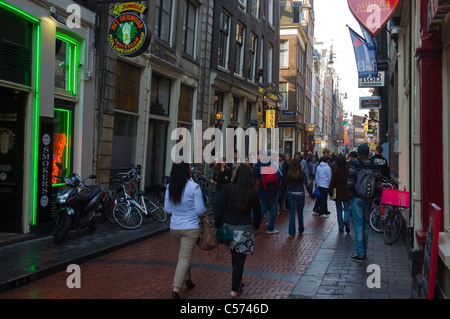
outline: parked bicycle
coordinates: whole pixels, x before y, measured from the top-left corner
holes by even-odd
[[[192,180],[198,184],[199,184],[202,192],[202,196],[204,201],[205,206],[211,203],[212,199],[209,193],[208,187],[208,183],[209,183],[204,175],[200,174],[200,170],[193,165],[191,163]]]
[[[125,197],[123,193],[125,191],[121,185],[125,183],[131,188],[126,190],[128,194],[133,194],[133,189],[131,187],[135,188],[133,183],[126,183],[131,180],[134,175],[136,180],[139,180],[141,167],[139,164],[137,167],[125,172],[120,172],[111,177],[112,189],[103,192],[103,213],[107,221],[111,223],[111,224],[115,224],[116,222],[113,216],[113,210],[116,204],[120,201]]]
[[[144,217],[147,218],[151,217],[160,223],[165,222],[167,218],[167,214],[163,206],[159,200],[156,194],[147,194],[139,189],[139,175],[135,169],[133,169],[121,175],[123,180],[121,186],[123,191],[117,197],[114,202],[113,215],[114,220],[121,226],[126,229],[136,229],[141,225]]]
[[[404,220],[402,213],[403,210],[409,207],[409,201],[410,196],[409,192],[405,191],[405,187],[402,191],[391,189],[385,188],[382,193],[381,202],[382,205],[387,205],[391,208],[385,212],[385,217],[383,235],[385,243],[391,245],[397,241],[402,231]]]
[[[384,240],[386,244],[391,245],[395,243],[398,239],[401,233],[403,226],[403,220],[402,211],[405,209],[403,208],[392,206],[389,210],[386,215],[385,223],[383,232]]]
[[[371,228],[376,232],[381,233],[384,231],[384,227],[385,221],[387,214],[386,210],[390,210],[391,209],[389,205],[385,205],[381,204],[373,207],[369,219]],[[382,182],[382,188],[385,189],[394,189],[394,186],[392,182],[388,179],[383,177]]]

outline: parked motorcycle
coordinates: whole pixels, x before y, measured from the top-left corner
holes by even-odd
[[[74,229],[78,230],[87,227],[91,231],[95,226],[95,215],[102,212],[102,198],[103,188],[102,184],[85,185],[84,181],[78,175],[74,173],[69,176],[65,177],[65,169],[62,176],[56,176],[59,180],[63,181],[67,184],[59,190],[56,197],[56,203],[58,209],[53,232],[53,239],[56,244],[61,243],[67,236],[70,230]],[[87,178],[92,179],[97,177],[92,174]],[[63,170],[61,163],[56,163],[59,168]]]

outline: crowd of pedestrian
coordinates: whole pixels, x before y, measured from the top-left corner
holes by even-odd
[[[235,298],[244,285],[242,278],[246,257],[254,253],[254,242],[253,231],[259,229],[261,221],[266,220],[267,234],[278,234],[279,230],[275,228],[276,214],[288,209],[289,213],[288,236],[302,235],[305,230],[303,216],[306,194],[316,200],[313,213],[320,217],[327,217],[331,214],[328,209],[328,197],[335,201],[339,232],[350,233],[350,221],[352,217],[355,230],[355,253],[350,260],[358,262],[363,261],[366,255],[369,226],[369,216],[371,208],[379,203],[381,195],[381,182],[378,182],[378,176],[390,174],[387,162],[381,155],[383,148],[377,147],[376,155],[370,158],[368,144],[361,144],[356,152],[350,152],[347,157],[331,155],[328,149],[323,150],[320,160],[318,154],[296,152],[291,160],[290,154],[279,153],[279,161],[273,161],[271,150],[261,151],[258,158],[253,153],[241,164],[237,163],[237,153],[234,163],[226,163],[225,159],[216,158],[211,166],[205,172],[209,187],[209,192],[213,199],[212,205],[213,217],[216,228],[227,226],[233,232],[233,238],[227,245],[231,253],[232,279],[230,298]],[[197,216],[206,211],[200,187],[190,179],[190,165],[186,163],[173,163],[165,199],[165,210],[172,215],[170,226],[170,232],[179,249],[178,259],[173,282],[172,298],[180,298],[180,290],[183,284],[189,289],[196,287],[191,279],[190,265],[194,249],[200,234],[200,229]],[[359,191],[360,173],[369,169],[376,180],[376,188],[371,197],[362,196]]]

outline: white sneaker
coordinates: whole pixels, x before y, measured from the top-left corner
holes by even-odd
[[[272,234],[278,234],[279,232],[279,231],[275,229],[271,231],[267,231],[267,233]]]

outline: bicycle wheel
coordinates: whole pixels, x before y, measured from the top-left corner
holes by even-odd
[[[384,220],[382,215],[381,212],[382,207],[383,207],[384,210],[386,208],[384,206],[379,206],[373,208],[370,214],[370,218],[369,219],[371,228],[376,232],[380,233],[384,231]]]
[[[391,245],[396,242],[400,235],[402,228],[403,220],[402,222],[402,217],[400,213],[394,210],[394,211],[390,212],[388,216],[385,221],[384,234],[384,240],[386,244]]]
[[[161,223],[166,221],[167,217],[167,213],[164,208],[164,207],[156,197],[157,196],[153,196],[149,198],[144,198],[144,202],[146,206],[147,212],[157,221]]]
[[[113,216],[117,223],[126,229],[135,229],[139,227],[142,223],[143,219],[142,215],[138,209],[133,205],[126,202],[122,202],[117,204],[114,208],[113,212]]]
[[[103,203],[103,213],[108,222],[112,224],[115,224],[116,222],[113,216],[114,203],[113,196],[112,192],[110,192],[106,198]]]

